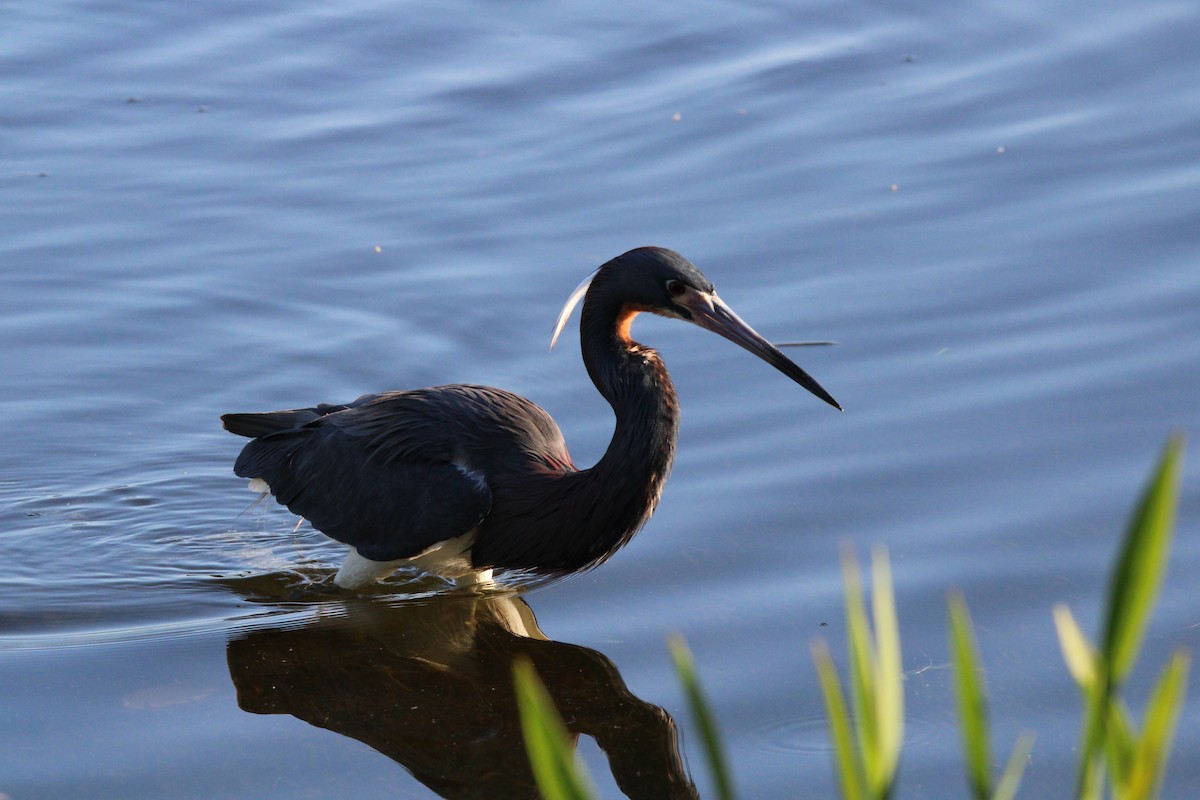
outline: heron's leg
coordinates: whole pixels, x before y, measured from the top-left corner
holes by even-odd
[[[493,575],[493,570],[489,568],[481,570],[471,570],[465,573],[454,575],[452,578],[456,587],[478,587],[485,588],[494,586]]]
[[[402,566],[411,563],[408,559],[403,559],[391,561],[375,561],[362,556],[352,547],[334,579],[334,583],[339,587],[345,589],[354,589],[361,588],[389,575]]]

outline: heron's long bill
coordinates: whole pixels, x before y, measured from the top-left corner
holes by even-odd
[[[841,411],[841,406],[820,384],[746,323],[714,293],[710,294],[696,291],[676,301],[692,312],[692,321],[699,326],[727,338],[770,364],[821,399]]]

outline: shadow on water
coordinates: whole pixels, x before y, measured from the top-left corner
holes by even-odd
[[[521,656],[533,662],[577,744],[579,735],[591,736],[606,755],[617,785],[630,798],[693,798],[698,796],[681,758],[676,724],[664,710],[631,694],[613,663],[599,651],[548,639],[539,628],[530,606],[514,594],[454,593],[422,598],[358,597],[334,600],[313,596],[319,611],[297,624],[292,614],[284,622],[237,632],[227,644],[227,661],[240,709],[257,714],[288,714],[315,726],[358,740],[394,760],[429,788],[446,798],[525,798],[538,796],[523,745],[512,675],[514,661]],[[253,581],[228,581],[226,585],[256,603],[269,603],[273,594],[278,608],[297,609],[294,588],[262,575]]]

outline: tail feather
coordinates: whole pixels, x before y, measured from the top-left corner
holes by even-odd
[[[313,409],[302,409],[298,410],[258,413],[233,413],[221,415],[221,420],[224,428],[233,434],[254,438],[277,432],[299,428],[323,415]]]
[[[221,420],[224,428],[234,434],[254,438],[281,431],[297,429],[321,417],[356,407],[375,399],[378,395],[366,394],[347,404],[330,404],[322,403],[312,408],[296,409],[257,413],[233,413],[221,415]]]
[[[294,469],[297,457],[306,464],[312,459],[303,445],[309,442],[310,430],[280,432],[258,438],[246,444],[236,460],[234,467],[235,474],[241,477],[262,480],[268,485],[278,501],[286,505],[303,489],[308,479],[299,477]]]

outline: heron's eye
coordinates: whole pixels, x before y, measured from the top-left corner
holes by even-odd
[[[683,295],[687,290],[686,285],[679,281],[675,280],[671,280],[666,283],[667,292],[672,296],[677,297]]]

